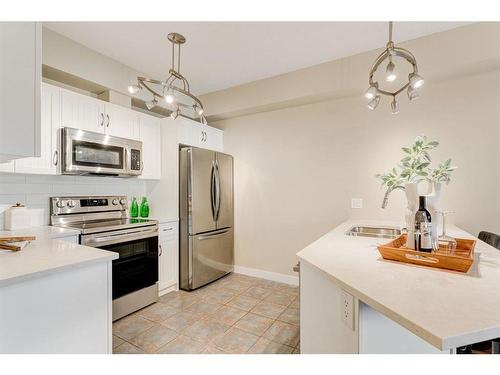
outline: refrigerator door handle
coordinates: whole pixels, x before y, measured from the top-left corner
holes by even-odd
[[[221,236],[227,233],[230,229],[229,228],[224,230],[216,232],[216,233],[204,235],[198,236],[198,240],[202,240],[213,239]]]
[[[220,212],[221,204],[221,194],[220,175],[218,163],[216,160],[215,164],[216,178],[216,219],[218,222]]]
[[[211,191],[210,193],[211,201],[212,217],[215,222],[216,220],[216,179],[215,164],[212,160],[211,179],[211,183],[210,187]]]

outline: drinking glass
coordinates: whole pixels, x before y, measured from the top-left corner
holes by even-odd
[[[454,253],[457,246],[457,241],[452,237],[447,235],[446,232],[446,216],[451,213],[455,213],[452,211],[436,211],[436,213],[440,214],[442,217],[442,231],[441,235],[439,235],[438,239],[439,247],[445,249],[449,254],[453,254]]]

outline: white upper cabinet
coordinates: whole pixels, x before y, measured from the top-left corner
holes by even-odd
[[[138,113],[134,110],[85,95],[79,94],[65,89],[61,89],[61,126],[108,134],[114,136],[139,140],[139,132]]]
[[[40,94],[41,72],[41,24],[34,22],[0,22],[0,88],[0,148],[0,163],[19,158],[40,155]]]
[[[220,130],[183,117],[179,117],[174,120],[178,127],[179,143],[181,144],[203,148],[223,152],[223,131]]]
[[[105,106],[105,102],[86,95],[79,94],[65,89],[61,89],[61,127],[68,127],[95,132],[103,133],[106,122],[104,110]]]
[[[143,170],[140,178],[145,179],[161,179],[161,136],[160,119],[152,116],[140,113],[139,116],[139,125],[140,139],[143,144]]]
[[[112,136],[140,140],[139,131],[139,119],[138,112],[125,107],[110,103],[104,101],[105,107],[104,117],[105,115],[104,132]]]
[[[60,158],[57,141],[58,139],[57,130],[60,123],[60,91],[57,87],[45,84],[42,84],[41,105],[41,151],[39,157],[22,158],[15,161],[15,172],[20,173],[51,174],[56,174]]]

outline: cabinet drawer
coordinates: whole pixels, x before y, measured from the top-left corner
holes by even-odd
[[[179,223],[175,222],[174,223],[160,224],[159,228],[159,232],[160,242],[164,239],[168,239],[174,237],[176,237],[178,233],[178,224]]]

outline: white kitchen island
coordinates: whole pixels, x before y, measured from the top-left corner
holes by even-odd
[[[112,260],[119,256],[115,253],[84,246],[61,240],[48,239],[34,241],[24,249],[18,252],[0,250],[0,353],[112,353]]]
[[[300,260],[301,353],[453,353],[456,347],[500,337],[500,251],[478,240],[475,248],[476,260],[467,274],[383,260],[375,246],[391,241],[384,239],[346,236],[345,232],[355,225],[376,226],[399,226],[398,223],[377,221],[356,220],[343,223],[313,243],[297,254]],[[447,234],[462,238],[475,238],[469,234],[453,226],[449,226]],[[352,303],[352,314],[348,311]]]

